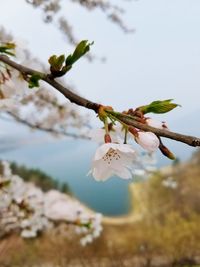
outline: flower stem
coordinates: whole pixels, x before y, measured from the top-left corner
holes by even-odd
[[[126,126],[125,131],[124,140],[124,144],[127,144],[127,140],[128,130]]]

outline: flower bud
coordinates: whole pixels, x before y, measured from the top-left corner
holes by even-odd
[[[163,155],[164,155],[169,158],[169,159],[174,160],[176,159],[175,155],[165,146],[161,143],[159,147],[159,148]]]
[[[160,143],[158,138],[154,133],[150,132],[143,132],[139,131],[137,136],[135,138],[136,142],[146,150],[150,152],[154,152],[157,148],[158,149]]]
[[[138,130],[135,128],[131,126],[129,126],[128,129],[129,132],[135,136],[138,136]]]
[[[104,139],[106,144],[107,143],[111,143],[112,142],[111,138],[109,134],[105,134]]]

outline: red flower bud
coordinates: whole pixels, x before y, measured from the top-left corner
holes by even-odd
[[[106,144],[107,143],[111,143],[112,142],[111,138],[109,134],[105,134],[104,139]]]

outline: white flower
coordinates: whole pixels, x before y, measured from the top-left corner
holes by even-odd
[[[21,236],[24,238],[35,238],[37,236],[37,232],[36,232],[32,230],[28,230],[26,229],[21,232]]]
[[[91,172],[96,181],[103,181],[107,180],[110,176],[116,175],[124,179],[128,179],[132,178],[132,174],[130,169],[132,164],[135,157],[135,152],[133,148],[129,145],[125,144],[106,143],[106,144],[101,145],[97,150],[95,154],[92,166]]]
[[[82,208],[78,202],[69,198],[66,194],[61,193],[55,190],[51,190],[46,194],[45,198],[45,202],[44,213],[47,218],[57,221],[57,220],[74,221],[78,218],[79,213],[81,212]]]
[[[162,129],[168,129],[168,128],[165,122],[162,122],[161,122],[150,118],[146,119],[147,126],[148,125],[155,128]]]
[[[99,226],[99,228],[96,228],[93,233],[93,237],[95,238],[99,237],[103,229],[102,226]]]
[[[178,183],[172,178],[174,177],[168,177],[168,178],[162,181],[162,185],[165,187],[171,188],[172,189],[176,189],[178,187]]]
[[[63,194],[56,190],[52,190],[46,193],[31,183],[24,182],[22,178],[16,175],[13,175],[8,162],[4,161],[0,163],[3,167],[0,176],[0,182],[3,187],[1,185],[0,194],[0,215],[1,234],[8,233],[15,231],[20,231],[23,238],[33,238],[37,237],[38,233],[46,230],[57,225],[57,223],[64,222],[68,223],[69,222],[77,226],[76,232],[85,235],[80,242],[84,245],[90,243],[99,236],[102,230],[102,214],[95,214],[82,205],[79,201],[66,194]]]
[[[138,134],[139,135],[135,137],[136,142],[140,145],[146,150],[150,152],[154,152],[158,148],[160,143],[158,138],[154,133],[150,132],[143,132],[139,131]]]
[[[28,45],[27,41],[24,40],[20,38],[15,38],[13,41],[13,42],[15,45],[15,55],[18,61],[19,60],[21,62],[26,59],[27,55],[27,51],[25,49]]]
[[[16,70],[12,70],[11,74],[11,78],[7,80],[4,84],[1,85],[1,90],[5,98],[9,98],[20,99],[26,94],[24,93],[29,93],[28,88],[27,82],[23,79],[22,75],[17,71]]]
[[[87,244],[92,242],[93,240],[93,236],[92,235],[88,235],[84,237],[80,240],[80,242],[82,246],[86,246]]]
[[[146,175],[146,171],[143,169],[135,169],[134,171],[134,175],[139,176],[145,176]]]

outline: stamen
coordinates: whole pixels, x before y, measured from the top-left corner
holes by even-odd
[[[116,160],[116,161],[120,159],[121,158],[120,154],[117,154],[119,153],[115,150],[111,148],[110,148],[108,152],[104,155],[102,159],[103,159],[103,161],[108,163],[110,165],[112,161],[112,160]]]

